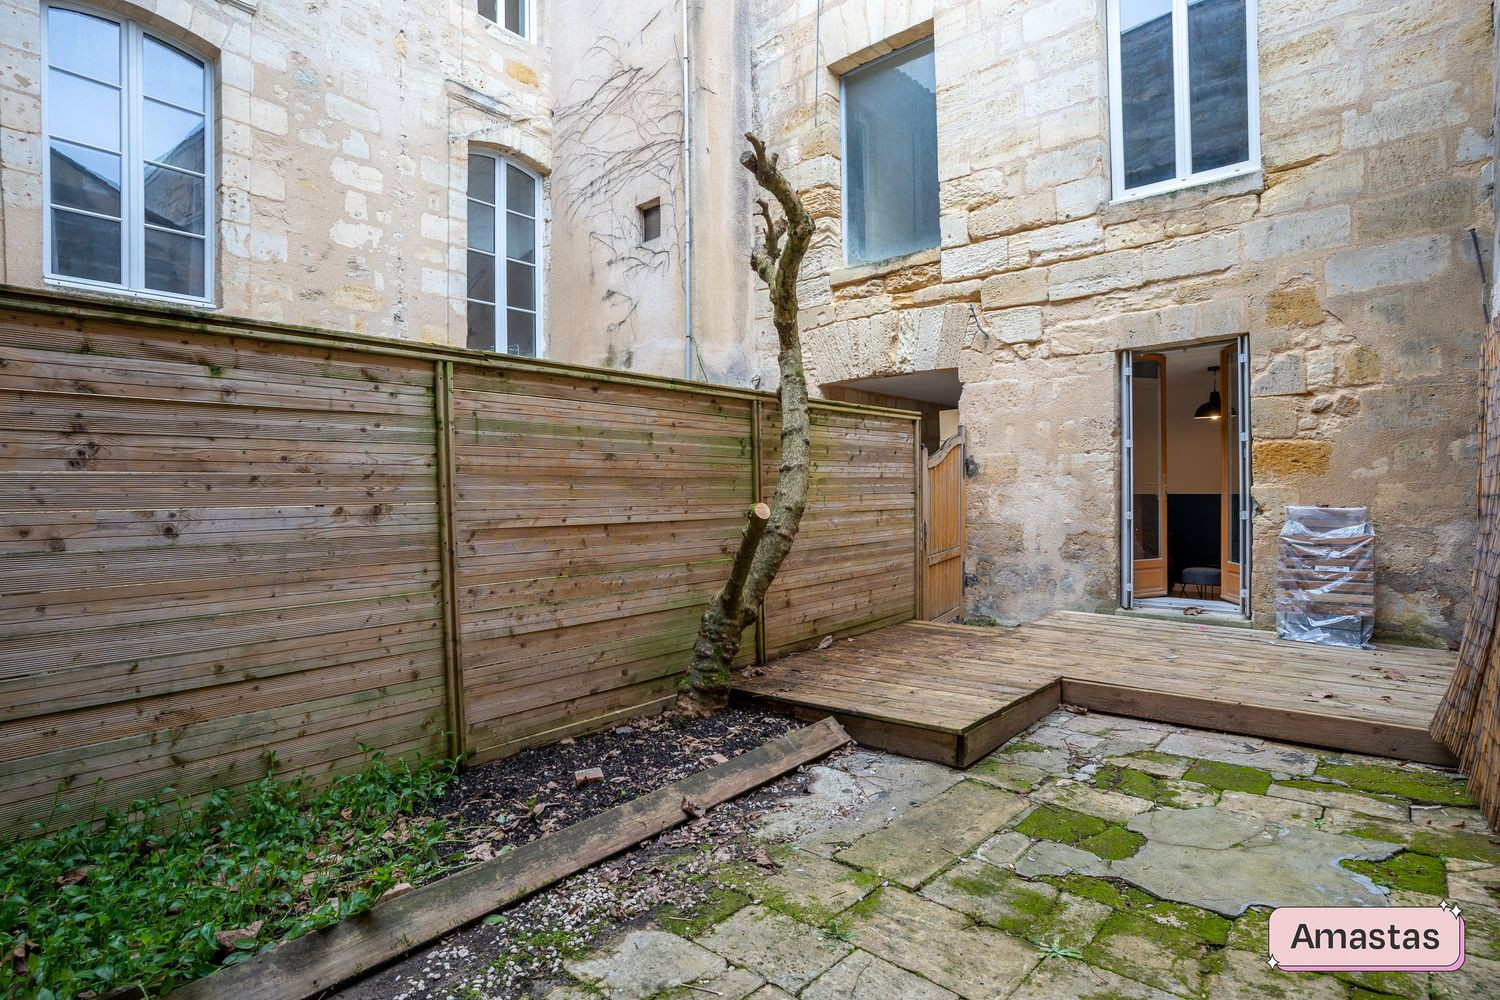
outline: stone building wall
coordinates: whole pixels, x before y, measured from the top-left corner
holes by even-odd
[[[429,342],[465,344],[467,157],[472,148],[510,155],[542,176],[545,357],[680,376],[684,375],[681,15],[683,0],[656,0],[624,6],[597,0],[535,0],[531,37],[522,38],[479,16],[477,0],[368,0],[356,3],[304,4],[283,0],[95,0],[91,6],[134,20],[198,52],[213,63],[217,154],[215,308],[225,314]],[[0,235],[0,282],[42,288],[41,0],[0,0]],[[688,0],[704,54],[692,84],[705,122],[696,170],[728,173],[730,184],[704,181],[703,212],[746,201],[724,132],[744,131],[730,75],[749,76],[737,19],[705,17],[703,0]],[[706,235],[705,283],[712,291],[694,377],[745,383],[755,374],[744,331],[748,292],[738,253],[729,272],[724,245],[742,234],[727,224]],[[648,248],[641,245],[637,205],[652,197],[663,203],[663,235]]]
[[[622,5],[612,0],[555,0],[550,6],[556,166],[551,185],[553,224],[549,274],[553,355],[582,363],[682,377],[688,375],[686,342],[688,278],[684,268],[687,228],[683,149],[683,20],[679,0]],[[748,70],[746,30],[737,5],[722,9],[709,0],[689,0],[692,155],[694,339],[691,378],[745,385],[756,375],[755,357],[744,334],[748,303],[745,213],[749,187],[737,160],[748,109],[742,106]],[[640,208],[654,201],[661,206],[661,236],[644,241]]]
[[[551,90],[545,51],[479,17],[474,3],[450,0],[307,5],[278,0],[227,3],[214,0],[102,0],[93,6],[137,20],[210,58],[217,74],[217,305],[227,314],[432,342],[464,343],[466,157],[470,143],[509,152],[546,175],[552,168]],[[5,88],[4,209],[4,280],[17,285],[41,286],[41,24],[36,0],[4,0],[0,79]]]
[[[809,376],[816,383],[957,366],[964,386],[960,409],[980,471],[969,488],[968,612],[1018,622],[1058,608],[1113,608],[1118,597],[1118,350],[1250,337],[1253,377],[1254,498],[1255,618],[1269,623],[1274,542],[1287,503],[1370,505],[1378,532],[1379,626],[1414,639],[1451,640],[1462,627],[1474,539],[1475,397],[1480,285],[1469,228],[1490,244],[1495,55],[1491,5],[1470,0],[1411,0],[1374,6],[1354,0],[1260,0],[1261,172],[1138,202],[1110,203],[1105,0],[826,0],[822,7],[792,0],[759,0],[753,59],[754,124],[779,151],[819,222],[802,289]],[[928,34],[935,38],[942,246],[884,266],[842,267],[838,74]],[[759,343],[768,341],[764,310],[753,318]]]

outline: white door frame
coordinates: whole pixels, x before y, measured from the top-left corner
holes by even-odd
[[[1133,537],[1135,515],[1133,469],[1133,369],[1135,350],[1121,350],[1119,371],[1120,399],[1119,420],[1121,448],[1119,541],[1120,607],[1126,609],[1134,608]],[[1242,617],[1250,619],[1252,523],[1256,506],[1252,493],[1249,350],[1248,336],[1242,335],[1235,339],[1232,345],[1236,353],[1236,404],[1239,409],[1239,480],[1241,508],[1239,513],[1241,584],[1238,606]],[[1153,349],[1158,352],[1174,349],[1169,347]]]
[[[1133,608],[1134,569],[1133,535],[1134,531],[1133,432],[1133,352],[1127,349],[1120,352],[1120,420],[1121,458],[1120,493],[1120,606],[1126,609]]]
[[[1238,448],[1238,463],[1240,498],[1238,528],[1240,535],[1240,594],[1239,607],[1241,616],[1247,619],[1251,618],[1250,597],[1253,530],[1252,515],[1256,505],[1252,495],[1251,444],[1249,354],[1248,335],[1240,335],[1234,343],[1237,381],[1235,403],[1238,407],[1237,430],[1239,435]]]

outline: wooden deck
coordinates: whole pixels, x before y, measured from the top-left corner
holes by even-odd
[[[1451,766],[1454,758],[1426,732],[1456,664],[1453,653],[1396,646],[1365,650],[1337,649],[1278,640],[1268,632],[1060,611],[1033,624],[1006,630],[912,621],[836,642],[830,648],[790,655],[736,680],[739,697],[808,719],[833,714],[860,743],[961,767],[969,766],[1064,702],[1103,712],[1352,752],[1375,754]]]

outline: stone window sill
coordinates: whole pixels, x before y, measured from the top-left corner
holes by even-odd
[[[1262,192],[1265,187],[1264,168],[1256,167],[1229,176],[1189,182],[1177,187],[1144,196],[1111,201],[1104,206],[1102,222],[1107,225],[1200,207],[1216,201],[1243,195]]]
[[[940,248],[934,247],[917,251],[904,255],[873,262],[835,269],[830,274],[830,284],[835,287],[859,283],[888,275],[912,267],[938,263],[940,259]]]

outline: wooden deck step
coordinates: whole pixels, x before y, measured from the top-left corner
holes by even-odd
[[[736,680],[738,697],[806,719],[833,714],[860,743],[959,767],[968,767],[1063,702],[1099,711],[1359,753],[1375,754],[1451,766],[1454,759],[1426,730],[1455,667],[1454,653],[1389,645],[1361,651],[1283,641],[1266,632],[1076,612],[1059,612],[1015,630],[910,621],[775,661]]]

